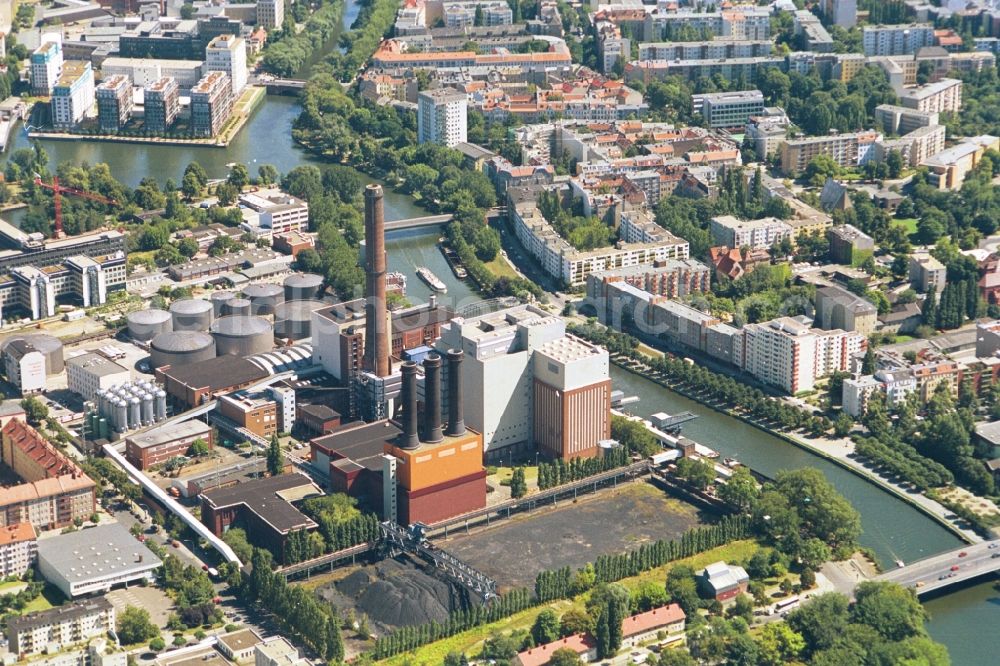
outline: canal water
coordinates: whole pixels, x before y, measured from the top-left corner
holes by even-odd
[[[612,387],[622,390],[626,396],[639,396],[640,402],[626,406],[631,413],[645,417],[657,412],[678,413],[689,411],[700,417],[683,425],[685,435],[770,476],[781,470],[811,467],[821,470],[843,495],[848,498],[861,514],[863,531],[861,543],[875,552],[883,567],[892,567],[896,559],[911,561],[956,547],[961,543],[951,532],[909,505],[840,467],[732,417],[722,414],[633,373],[612,365]],[[928,601],[926,607],[931,617],[928,629],[934,638],[947,645],[956,666],[977,666],[997,663],[996,655],[1000,653],[1000,634],[986,628],[1000,626],[1000,594],[986,581]]]

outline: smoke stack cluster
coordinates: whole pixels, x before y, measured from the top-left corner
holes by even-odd
[[[465,353],[459,349],[449,349],[446,355],[448,366],[449,419],[446,434],[451,437],[464,435],[466,431],[464,420],[464,408],[462,391],[461,366]]]
[[[443,438],[441,419],[441,374],[442,360],[439,354],[430,354],[424,359],[425,385],[425,441],[432,443],[440,442]]]
[[[412,362],[406,362],[401,365],[402,383],[401,391],[403,439],[401,446],[405,449],[415,449],[419,447],[417,400],[417,365]]]
[[[370,183],[365,190],[365,231],[366,245],[365,262],[366,284],[366,334],[364,358],[364,368],[380,377],[386,377],[391,373],[386,313],[386,257],[384,233],[384,207],[382,186]]]

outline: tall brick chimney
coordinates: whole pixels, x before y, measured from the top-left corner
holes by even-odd
[[[366,284],[366,333],[364,359],[364,369],[380,377],[385,377],[391,374],[386,303],[386,257],[384,233],[384,220],[383,191],[381,185],[371,184],[365,188],[365,235],[366,243],[365,262]]]

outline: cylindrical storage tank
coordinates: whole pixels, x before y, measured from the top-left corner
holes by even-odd
[[[297,273],[286,278],[283,284],[284,288],[284,301],[303,300],[311,300],[319,297],[319,293],[323,283],[323,277],[317,274],[305,273]]]
[[[274,315],[276,306],[284,301],[284,292],[281,285],[270,283],[264,283],[247,286],[243,291],[243,296],[251,302],[251,314],[260,316],[269,315]]]
[[[150,346],[151,364],[154,369],[167,365],[178,366],[202,362],[215,357],[216,353],[215,339],[209,334],[197,331],[175,331],[162,334],[153,339]]]
[[[110,434],[108,420],[102,417],[98,421],[98,431],[100,438],[104,439],[108,439]]]
[[[61,374],[64,370],[64,363],[63,344],[59,339],[51,335],[43,333],[28,333],[15,335],[4,340],[0,347],[0,351],[4,350],[8,344],[16,340],[24,340],[45,356],[46,371],[47,375]]]
[[[129,425],[130,429],[141,427],[141,402],[139,398],[133,396],[129,403]]]
[[[148,393],[144,393],[141,399],[141,416],[144,424],[151,424],[155,421],[153,396]]]
[[[210,297],[210,301],[212,305],[214,318],[218,318],[224,316],[223,309],[224,304],[237,296],[232,292],[218,291],[212,293]]]
[[[128,406],[124,399],[119,399],[116,404],[115,409],[115,427],[116,431],[121,432],[128,430]]]
[[[166,393],[161,389],[156,392],[155,397],[155,404],[156,416],[157,422],[166,418]]]
[[[186,299],[173,302],[169,308],[172,315],[174,331],[207,331],[212,321],[213,304],[208,301],[200,299]]]
[[[245,317],[251,315],[251,301],[243,298],[232,298],[222,305],[223,316],[234,316]]]
[[[173,330],[172,316],[170,312],[162,309],[148,309],[129,313],[126,317],[128,332],[131,338],[136,341],[147,342],[151,340],[159,334]]]
[[[269,322],[261,317],[251,316],[242,317],[229,315],[213,322],[211,330],[216,342],[216,349],[218,356],[229,355],[244,357],[267,352],[273,348],[274,344],[273,328]]]
[[[311,318],[312,312],[324,306],[323,302],[312,300],[304,301],[286,301],[275,308],[274,331],[275,337],[282,339],[300,340],[311,337]]]

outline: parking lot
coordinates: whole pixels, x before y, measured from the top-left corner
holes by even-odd
[[[151,621],[159,627],[165,626],[168,618],[174,606],[173,601],[162,591],[154,587],[138,586],[133,586],[126,588],[113,590],[107,594],[107,598],[115,608],[116,613],[120,616],[123,611],[129,606],[146,609],[150,614]]]

